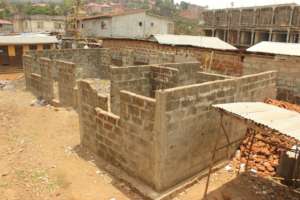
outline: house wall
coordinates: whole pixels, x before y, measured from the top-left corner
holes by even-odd
[[[25,74],[26,86],[27,89],[34,92],[38,96],[43,98],[49,102],[65,106],[70,106],[77,107],[77,86],[76,81],[81,78],[95,78],[108,79],[110,75],[109,67],[110,59],[107,49],[69,49],[67,50],[55,50],[35,51],[31,51],[26,55],[24,57],[24,61],[23,65]]]
[[[137,178],[154,187],[155,171],[155,154],[154,150],[155,146],[155,142],[153,130],[154,118],[154,113],[156,102],[154,99],[142,96],[126,91],[121,91],[120,105],[121,109],[120,115],[118,116],[95,106],[90,103],[95,96],[91,96],[92,93],[87,92],[86,85],[79,81],[79,105],[81,136],[81,144],[86,148],[93,151],[97,155],[107,160],[111,163],[123,169],[132,176]]]
[[[63,21],[38,20],[24,20],[23,25],[24,23],[24,32],[64,32],[65,30],[65,22]],[[56,24],[60,24],[61,28],[57,27],[56,28]],[[38,25],[41,24],[41,26]]]
[[[61,33],[65,32],[66,21],[64,16],[54,16],[56,17],[44,15],[39,15],[25,16],[25,17],[16,15],[18,16],[14,16],[13,23],[14,31],[17,32],[57,32]],[[40,28],[38,24],[42,25]],[[59,28],[58,24],[59,25],[61,26]]]
[[[299,75],[300,71],[298,68],[298,56],[293,56],[267,55],[233,51],[222,51],[214,50],[212,55],[212,50],[199,48],[187,47],[179,47],[181,46],[174,47],[167,45],[162,45],[152,42],[132,40],[105,39],[102,44],[106,47],[111,47],[117,49],[125,49],[129,48],[138,52],[142,50],[143,54],[154,52],[154,51],[167,53],[175,55],[175,62],[177,57],[195,57],[200,63],[201,68],[209,71],[215,73],[232,76],[236,76],[245,75],[253,73],[257,73],[269,70],[276,70],[279,72],[277,81],[278,93],[277,98],[294,103],[299,103],[300,90],[299,89]],[[212,62],[209,60],[213,56]]]
[[[159,170],[161,170],[159,189],[166,189],[203,170],[208,167],[212,156],[213,145],[217,138],[220,140],[219,147],[223,146],[226,140],[222,134],[219,126],[220,122],[219,116],[212,109],[211,105],[221,103],[227,103],[241,101],[262,101],[266,98],[275,97],[276,93],[276,72],[263,72],[265,73],[251,75],[227,80],[221,80],[199,84],[173,88],[162,91],[157,91],[156,96],[157,106],[160,110],[160,127],[157,128],[159,132],[160,150],[161,162]],[[234,131],[229,134],[230,141],[234,141],[243,137],[245,133],[243,127],[237,127]],[[224,158],[225,148],[219,152],[218,158]],[[235,148],[229,150],[231,155],[235,152]]]
[[[83,20],[81,23],[81,25],[80,30],[82,35],[86,37],[111,37],[112,35],[112,20],[109,18],[106,18],[102,19],[97,19]]]
[[[76,78],[101,78],[105,79],[109,77],[109,72],[110,58],[108,49],[66,49],[60,50],[56,49],[56,50],[32,51],[27,52],[27,54],[32,56],[36,62],[40,57],[46,57],[52,60],[58,60],[62,59],[71,62],[76,63],[77,67],[76,68]],[[54,70],[53,75],[55,77],[57,73],[56,65],[54,65],[53,70]],[[37,66],[38,69],[38,65]]]
[[[126,15],[114,16],[112,19],[112,37],[118,37],[137,38],[145,38],[145,32],[146,26],[145,28],[146,18],[146,14],[144,13],[135,13],[137,14]],[[141,26],[138,24],[142,22]]]
[[[300,68],[299,61],[300,63],[300,58],[293,56],[268,55],[267,55],[258,55],[250,54],[245,56],[244,63],[244,74],[250,74],[254,72],[260,72],[268,70],[274,70],[278,71],[278,77],[277,82],[278,92],[277,97],[278,99],[288,101],[294,103],[300,104]]]
[[[146,15],[145,24],[145,37],[149,37],[154,34],[174,34],[174,22],[163,19],[160,19],[160,18],[148,15]]]
[[[262,39],[261,32],[266,32],[267,37],[263,37],[264,41],[273,41],[271,36],[273,32],[282,32],[286,35],[283,35],[281,41],[286,42],[300,42],[297,38],[299,34],[299,17],[300,9],[299,5],[293,4],[280,4],[282,5],[259,6],[240,8],[231,8],[212,10],[205,11],[204,14],[205,23],[201,26],[204,30],[207,36],[217,36],[225,41],[242,48],[249,47],[257,43]],[[237,36],[242,35],[246,32],[250,34],[248,37],[241,38],[236,41],[229,37],[223,37],[233,32],[237,32]],[[259,37],[261,39],[253,39]]]
[[[119,102],[120,110],[117,115],[97,107],[95,103],[88,103],[98,101],[95,92],[89,92],[88,85],[79,83],[79,101],[82,145],[116,166],[120,167],[132,176],[142,181],[157,191],[164,191],[208,167],[214,142],[217,137],[221,139],[220,146],[224,145],[225,139],[218,124],[220,123],[220,116],[212,110],[211,104],[240,101],[262,101],[268,97],[274,97],[276,90],[275,83],[276,75],[274,71],[237,78],[231,78],[203,83],[160,90],[155,91],[155,99],[131,92],[137,89],[135,84],[129,85],[124,82],[119,85],[126,85],[126,90],[119,89]],[[151,81],[139,82],[150,90],[154,89],[148,84],[160,84],[166,77],[170,77],[169,87],[179,84],[178,80],[178,69],[169,67],[160,70],[158,66],[140,66],[129,69],[115,68],[114,76],[117,81],[122,77],[138,78],[143,74],[148,74],[143,78]],[[244,136],[245,127],[228,127],[233,131],[229,133],[231,142]],[[219,159],[226,157],[226,148],[217,155]],[[131,76],[133,71],[141,74]],[[230,149],[229,153],[233,153],[235,149]],[[112,108],[116,105],[111,104]]]
[[[168,20],[145,14],[147,13],[136,13],[128,15],[117,15],[110,18],[107,17],[83,20],[80,24],[81,24],[81,32],[84,36],[93,37],[114,37],[119,38],[117,37],[126,38],[146,38],[154,34],[172,34],[174,31],[174,23]],[[102,23],[107,24],[105,29],[100,28]]]
[[[13,32],[13,25],[11,24],[0,24],[0,33],[9,33]]]
[[[147,55],[153,55],[153,53],[161,53],[161,55],[175,55],[175,61],[180,57],[181,63],[193,59],[201,63],[202,67],[213,70],[226,74],[231,75],[242,75],[243,71],[242,62],[242,54],[237,51],[225,51],[208,49],[202,48],[179,46],[162,45],[155,42],[145,41],[139,40],[121,39],[103,39],[103,45],[105,48],[116,49],[132,49],[138,52],[142,52]],[[185,61],[181,59],[183,58],[187,59]]]

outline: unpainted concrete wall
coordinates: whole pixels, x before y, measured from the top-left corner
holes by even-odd
[[[266,72],[238,78],[219,76],[216,79],[227,78],[229,79],[160,90],[156,90],[155,99],[130,92],[131,88],[127,86],[126,90],[119,91],[119,112],[117,116],[98,107],[87,101],[97,97],[93,92],[88,92],[87,85],[79,83],[79,100],[82,145],[90,149],[100,156],[123,169],[129,174],[137,178],[158,191],[163,191],[207,168],[211,156],[212,144],[218,136],[223,139],[220,145],[225,144],[218,126],[220,120],[219,116],[211,108],[211,104],[240,101],[262,101],[268,97],[274,97],[276,92],[275,80],[276,72]],[[140,67],[115,68],[117,74],[117,70],[123,71],[117,78],[131,76],[131,70],[137,71],[135,77],[147,74],[142,78],[151,80],[151,74],[157,72],[157,66],[138,66]],[[230,135],[230,140],[232,141],[243,136],[243,126],[240,130],[236,127]],[[166,73],[178,73],[179,69],[172,70],[167,68]],[[225,156],[225,150],[218,154],[219,160]],[[145,79],[146,88],[151,89],[149,81]]]
[[[268,55],[267,55],[246,55],[244,61],[244,74],[250,74],[260,72],[268,70],[274,70],[278,71],[277,88],[278,88],[277,99],[288,101],[294,103],[300,104],[300,78],[299,80],[300,74],[300,58],[293,56]]]
[[[159,56],[163,54],[167,58],[172,55],[175,56],[175,61],[177,57],[181,57],[181,62],[187,62],[191,61],[191,58],[195,58],[203,67],[209,68],[213,70],[218,70],[220,74],[221,72],[230,75],[242,75],[242,58],[238,51],[230,51],[214,50],[202,48],[190,47],[182,47],[166,45],[161,45],[154,42],[125,39],[121,40],[117,39],[103,39],[103,47],[111,49],[133,49],[137,52],[145,52],[145,54],[151,55],[154,53]],[[165,59],[161,62],[152,62],[148,64],[167,63],[174,62]],[[187,60],[183,60],[184,56]]]
[[[276,72],[266,72],[264,73],[237,78],[181,87],[156,92],[157,108],[161,109],[159,121],[160,127],[156,127],[158,132],[160,144],[161,160],[159,169],[161,170],[160,177],[160,189],[166,189],[208,167],[212,155],[213,145],[217,137],[221,139],[220,132],[217,128],[220,120],[210,106],[214,104],[244,101],[262,101],[266,98],[271,98],[276,96]],[[230,140],[233,141],[243,136],[245,132],[241,132],[238,130],[230,135]],[[221,147],[225,142],[220,142]]]

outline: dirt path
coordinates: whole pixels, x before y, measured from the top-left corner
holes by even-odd
[[[81,158],[74,152],[74,148],[79,144],[79,126],[77,113],[72,110],[66,110],[65,108],[41,107],[34,107],[30,106],[31,102],[35,99],[30,93],[22,91],[0,91],[0,199],[18,200],[37,200],[48,199],[75,200],[124,199],[142,199],[135,195],[129,197],[112,185],[112,179],[104,172],[98,169],[94,166],[93,162],[89,162]]]

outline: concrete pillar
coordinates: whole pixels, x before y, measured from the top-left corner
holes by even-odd
[[[31,50],[30,49],[29,45],[24,45],[22,46],[23,50],[23,55],[25,55],[27,51]]]
[[[271,25],[275,24],[274,23],[275,11],[275,9],[277,8],[273,7],[272,10],[272,18]]]
[[[255,31],[253,29],[251,32],[251,45],[250,43],[251,46],[254,45],[254,41]]]
[[[290,41],[290,28],[289,27],[287,31],[287,35],[286,42],[289,43]]]
[[[254,9],[254,10],[253,14],[254,12],[253,19],[253,24],[255,27],[256,23],[256,15],[257,9]]]
[[[240,45],[240,38],[241,30],[237,30],[237,45]]]
[[[272,28],[269,32],[269,37],[268,41],[272,41],[272,35],[273,33]]]
[[[295,8],[296,7],[292,6],[291,9],[289,20],[289,26],[291,27],[292,26],[293,16]]]
[[[37,44],[37,51],[42,51],[43,49],[43,44]]]
[[[16,56],[16,52],[15,47],[14,45],[9,45],[8,48],[8,55],[9,57],[13,57]]]
[[[240,9],[239,22],[239,26],[241,26],[242,13],[242,9]]]

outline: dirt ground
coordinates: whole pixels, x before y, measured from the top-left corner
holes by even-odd
[[[0,200],[140,200],[145,199],[129,186],[125,183],[110,175],[103,169],[97,167],[92,156],[82,151],[79,146],[80,142],[78,115],[74,110],[67,108],[57,108],[50,106],[31,106],[32,102],[36,99],[30,92],[25,91],[23,79],[12,82],[14,86],[7,90],[0,90]],[[269,187],[256,186],[259,182],[262,186],[266,180],[260,180],[243,175],[236,178],[235,174],[222,169],[216,173],[212,177],[208,199],[221,200],[249,200],[265,200],[264,195],[272,197],[271,199],[281,199],[283,198],[269,195],[277,192],[270,188],[275,188],[275,183],[268,183]],[[204,190],[205,180],[202,180],[171,198],[175,200],[198,200],[202,199],[202,194]],[[277,186],[287,195],[291,194],[285,187]],[[286,196],[283,199],[300,199],[292,195]]]

